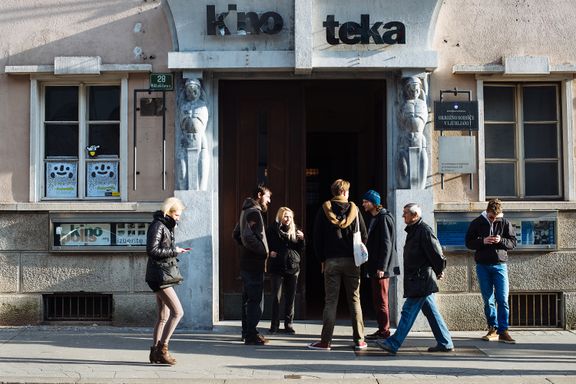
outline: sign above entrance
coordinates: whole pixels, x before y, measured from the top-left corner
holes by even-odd
[[[361,44],[370,44],[370,42],[380,45],[383,44],[393,45],[406,43],[406,27],[402,22],[396,21],[392,21],[385,23],[379,21],[370,26],[370,15],[366,14],[362,14],[360,23],[350,21],[342,23],[335,19],[335,15],[327,15],[323,25],[326,30],[326,40],[328,44],[335,45],[342,43],[350,45]],[[336,29],[338,26],[338,37],[336,37]]]
[[[477,101],[469,101],[465,102],[457,101],[453,101],[449,102],[434,102],[435,118],[434,130],[478,130],[478,105]]]
[[[271,35],[279,33],[283,29],[284,21],[281,15],[275,12],[269,11],[259,14],[252,12],[237,12],[237,4],[228,4],[228,12],[216,13],[215,5],[206,5],[207,15],[206,21],[207,23],[207,34],[210,35],[256,35],[261,33]]]

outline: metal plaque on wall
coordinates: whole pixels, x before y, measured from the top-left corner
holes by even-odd
[[[439,136],[439,173],[477,173],[476,160],[476,153],[475,136]]]

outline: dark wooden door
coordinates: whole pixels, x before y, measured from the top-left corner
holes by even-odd
[[[303,113],[301,89],[296,82],[282,81],[221,81],[219,86],[220,104],[219,110],[220,144],[220,221],[219,261],[220,273],[220,315],[222,319],[238,319],[240,314],[241,284],[239,276],[239,248],[232,238],[231,234],[238,219],[243,201],[259,183],[264,183],[272,190],[272,201],[265,219],[268,224],[273,222],[278,208],[282,206],[289,206],[295,213],[296,223],[303,226],[304,214],[305,152],[305,129],[303,121]],[[267,283],[265,290],[270,291]]]

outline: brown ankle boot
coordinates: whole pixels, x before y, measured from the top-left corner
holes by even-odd
[[[175,365],[176,363],[176,359],[171,356],[168,351],[168,344],[165,344],[161,345],[159,344],[158,348],[157,346],[156,360],[157,363],[164,364]]]
[[[157,359],[157,349],[156,345],[150,347],[150,352],[149,357],[150,363],[152,363],[153,364],[158,362]]]

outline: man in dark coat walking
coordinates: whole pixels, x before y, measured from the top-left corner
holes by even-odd
[[[415,203],[404,205],[403,214],[407,235],[404,248],[404,296],[406,300],[403,306],[400,322],[395,333],[387,339],[377,341],[379,346],[390,353],[395,354],[407,336],[415,321],[420,309],[427,319],[438,345],[428,348],[428,352],[451,352],[454,348],[450,333],[436,305],[434,293],[438,291],[437,279],[442,278],[446,263],[439,241],[429,226],[421,218],[421,208]]]

